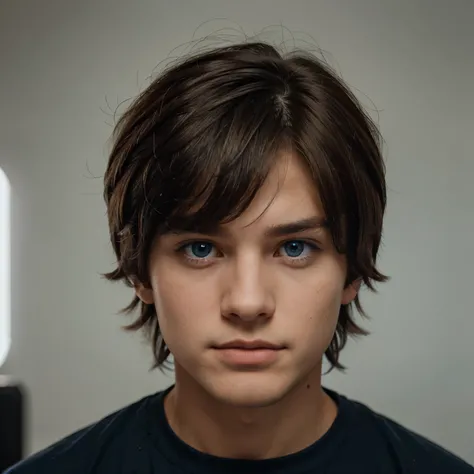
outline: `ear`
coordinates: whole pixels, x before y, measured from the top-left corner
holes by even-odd
[[[358,278],[346,286],[343,291],[341,304],[343,305],[347,305],[354,301],[360,289],[362,282],[363,281],[359,278]]]
[[[153,304],[154,302],[153,290],[151,287],[147,287],[141,283],[136,283],[135,285],[134,283],[135,292],[138,297],[143,303],[148,304]]]

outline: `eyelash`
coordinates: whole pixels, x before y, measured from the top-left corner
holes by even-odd
[[[309,247],[309,255],[302,257],[294,257],[282,256],[291,264],[296,265],[300,265],[312,258],[313,258],[315,253],[322,249],[313,241],[309,241],[304,239],[291,239],[283,242],[279,245],[278,250],[282,248],[286,244],[296,242],[304,244]],[[206,244],[211,245],[213,249],[217,247],[211,242],[203,240],[192,240],[190,241],[180,243],[176,250],[177,253],[181,254],[186,261],[195,266],[206,265],[214,257],[194,258],[189,256],[185,253],[185,249],[191,245],[196,244]]]

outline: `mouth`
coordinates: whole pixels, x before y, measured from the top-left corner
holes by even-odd
[[[248,341],[240,340],[236,340],[220,345],[214,347],[220,359],[225,365],[236,368],[252,368],[256,369],[268,366],[278,361],[280,354],[285,348],[285,346],[271,343],[267,341],[259,340]]]
[[[283,345],[279,345],[271,343],[267,341],[261,340],[253,340],[249,341],[243,340],[234,340],[214,347],[215,349],[222,350],[232,349],[239,350],[249,350],[247,351],[256,350],[272,350],[276,351],[281,350],[285,348]]]

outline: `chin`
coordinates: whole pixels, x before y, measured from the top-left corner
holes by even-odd
[[[243,408],[261,408],[271,406],[281,401],[292,390],[293,386],[288,380],[282,380],[282,377],[275,374],[267,374],[256,371],[257,372],[239,372],[228,375],[219,380],[202,384],[206,391],[214,398],[225,404]]]

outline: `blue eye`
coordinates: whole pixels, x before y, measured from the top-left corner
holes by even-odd
[[[294,241],[289,241],[282,245],[282,248],[287,256],[291,258],[297,258],[307,256],[308,250],[310,254],[312,250],[313,250],[309,244],[303,241],[293,240]]]
[[[187,255],[192,258],[203,259],[209,257],[214,248],[212,244],[205,242],[194,242],[184,246],[184,250]]]

